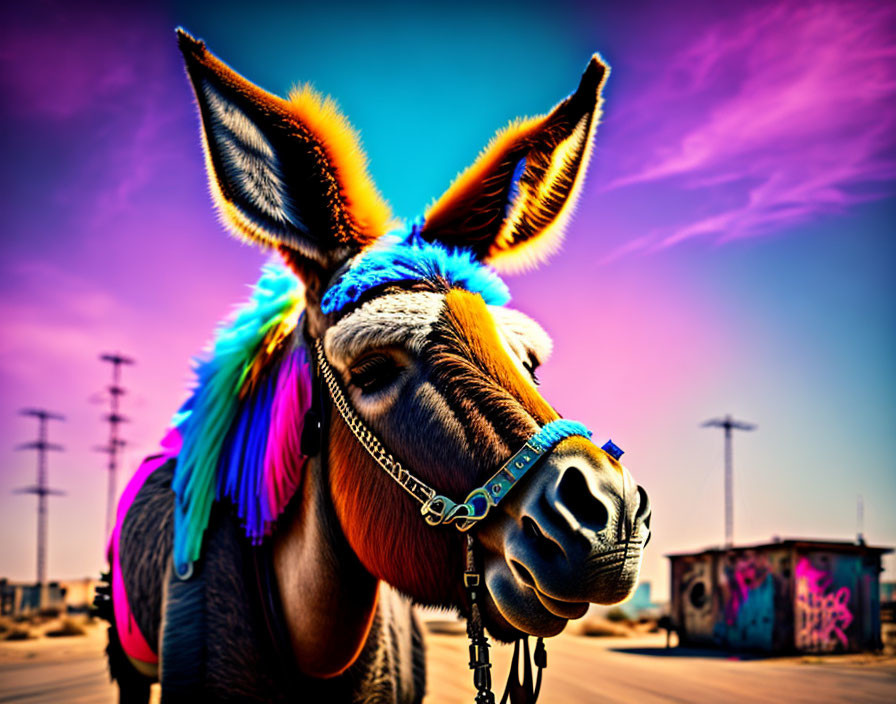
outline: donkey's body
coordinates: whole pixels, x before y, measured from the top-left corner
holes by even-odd
[[[410,228],[394,222],[367,175],[356,136],[332,104],[305,88],[285,101],[260,90],[210,54],[202,43],[180,32],[180,43],[199,106],[211,188],[224,220],[237,235],[277,250],[287,268],[267,268],[251,300],[218,335],[210,355],[197,364],[197,385],[163,442],[164,453],[144,463],[123,494],[110,546],[112,609],[109,661],[126,699],[145,699],[149,680],[160,676],[165,700],[196,699],[416,702],[424,695],[422,638],[410,602],[454,608],[470,618],[472,639],[481,659],[483,625],[498,640],[553,636],[594,602],[618,602],[634,589],[649,528],[648,497],[618,461],[618,447],[597,448],[584,425],[561,417],[538,392],[535,369],[550,353],[550,339],[534,321],[506,306],[510,292],[489,264],[520,266],[555,248],[580,186],[597,122],[606,67],[593,56],[576,91],[545,116],[511,124],[429,210]],[[482,701],[488,700],[484,665],[476,676]]]
[[[303,676],[291,663],[287,642],[278,642],[278,634],[269,632],[258,587],[256,559],[267,559],[266,550],[248,545],[228,509],[215,510],[207,533],[202,567],[204,596],[192,617],[203,624],[205,650],[189,666],[201,670],[204,690],[217,701],[289,702],[310,701],[418,702],[423,698],[425,679],[425,667],[422,633],[409,601],[384,584],[380,587],[374,620],[361,652],[354,664],[339,677],[324,679]],[[173,493],[171,489],[175,461],[171,459],[148,476],[123,520],[121,537],[122,571],[128,596],[135,604],[132,628],[138,628],[150,643],[160,643],[166,584],[172,577],[170,561],[173,527]],[[151,677],[136,678],[124,670],[123,701],[138,701]],[[321,465],[315,461],[309,468],[310,482],[314,484]],[[122,648],[116,633],[109,650]],[[130,667],[120,659],[117,667]]]

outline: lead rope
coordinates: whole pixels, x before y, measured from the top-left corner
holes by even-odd
[[[473,673],[474,685],[477,691],[475,704],[495,704],[495,698],[492,690],[491,665],[489,655],[489,643],[482,626],[479,597],[479,589],[482,584],[482,578],[477,565],[473,536],[467,533],[466,550],[466,567],[464,575],[464,583],[470,606],[470,614],[467,620],[467,634],[470,640],[469,651],[470,657],[469,666]],[[534,662],[538,673],[533,687],[528,636],[524,636],[515,642],[513,658],[501,704],[535,704],[540,692],[543,671],[547,664],[546,651],[542,637],[537,638],[534,656]],[[519,678],[519,668],[522,659],[524,670],[523,678]]]
[[[466,569],[464,575],[464,583],[470,606],[470,614],[467,620],[467,632],[470,642],[469,649],[470,657],[469,666],[473,673],[473,678],[477,693],[475,700],[475,704],[495,704],[495,699],[491,689],[491,664],[489,658],[489,644],[482,625],[479,601],[479,590],[482,580],[476,563],[473,536],[467,533],[466,540]]]
[[[513,662],[509,672],[504,694],[499,704],[506,704],[509,698],[511,704],[536,704],[541,687],[543,670],[546,666],[546,651],[542,637],[537,638],[534,656],[534,663],[537,669],[536,681],[533,688],[528,635],[516,640],[514,647]],[[523,663],[524,671],[522,680],[519,676],[519,666],[521,658]]]

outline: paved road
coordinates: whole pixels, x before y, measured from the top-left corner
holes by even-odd
[[[657,702],[803,702],[810,704],[841,702],[879,702],[889,704],[896,702],[896,662],[863,664],[850,656],[847,662],[809,662],[799,659],[734,660],[711,651],[665,650],[660,639],[653,637],[637,640],[561,636],[548,642],[548,667],[544,672],[543,703],[592,702],[603,704],[635,702],[646,704]],[[472,701],[472,688],[468,685],[469,677],[460,671],[465,661],[465,641],[460,637],[429,635],[430,691],[426,704],[452,704]],[[495,679],[501,683],[501,691],[508,671],[510,652],[504,647],[495,654]]]
[[[39,660],[0,663],[0,702],[48,703],[53,702],[64,702],[68,704],[112,704],[117,701],[116,693],[110,685],[105,663],[100,653],[75,656],[63,661],[53,661]]]
[[[896,664],[892,659],[887,663],[851,657],[810,663],[799,659],[735,660],[707,651],[664,650],[661,638],[652,637],[636,640],[562,636],[548,642],[548,663],[541,701],[545,704],[561,703],[670,702],[801,702],[819,704],[830,702],[896,703]],[[110,704],[116,701],[114,688],[109,684],[98,640],[91,638],[91,642],[62,655],[44,650],[29,658],[24,643],[19,657],[0,659],[0,702],[61,702]],[[474,698],[466,663],[466,639],[462,636],[431,634],[428,638],[430,679],[427,704],[468,704]],[[496,681],[505,679],[511,650],[499,647],[494,654]]]

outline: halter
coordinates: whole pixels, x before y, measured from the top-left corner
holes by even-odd
[[[466,569],[464,573],[464,583],[471,609],[467,630],[470,641],[470,667],[474,672],[477,704],[494,704],[488,651],[489,645],[481,620],[480,607],[480,590],[484,585],[472,536],[468,531],[485,518],[535,464],[565,438],[573,436],[591,437],[591,432],[581,423],[564,419],[553,420],[541,428],[482,485],[472,490],[462,502],[458,503],[441,494],[406,469],[389,451],[358,415],[347,398],[327,357],[320,339],[314,341],[317,370],[335,407],[354,436],[385,473],[420,504],[420,512],[429,526],[451,525],[466,534]],[[501,704],[509,700],[515,704],[534,704],[539,694],[543,669],[546,665],[546,653],[542,638],[536,639],[535,664],[538,669],[537,680],[533,687],[527,636],[516,641],[512,667]],[[622,453],[610,440],[603,448],[617,459]],[[524,679],[519,681],[520,654],[524,662]],[[321,418],[305,425],[320,427]]]
[[[589,438],[592,434],[582,423],[561,419],[550,422],[529,438],[520,450],[508,459],[483,485],[472,490],[463,502],[457,503],[436,491],[403,467],[359,417],[346,397],[326,356],[321,341],[314,342],[318,369],[336,408],[355,437],[382,469],[421,505],[420,511],[426,523],[432,526],[453,524],[459,531],[466,532],[487,516],[490,510],[500,502],[520,479],[548,452],[563,439],[576,435]]]

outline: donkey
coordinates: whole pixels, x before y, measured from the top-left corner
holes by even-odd
[[[277,252],[282,263],[267,265],[249,303],[219,330],[210,353],[196,362],[197,382],[155,456],[145,459],[123,494],[109,546],[110,584],[100,596],[110,617],[109,662],[124,701],[146,701],[151,681],[160,680],[164,702],[198,697],[222,700],[420,702],[426,689],[423,638],[412,604],[451,608],[468,617],[479,701],[491,701],[485,628],[499,642],[555,635],[593,603],[619,602],[634,589],[649,531],[648,497],[618,460],[621,451],[610,442],[598,449],[584,425],[562,418],[537,390],[536,368],[548,357],[552,341],[537,323],[506,305],[510,294],[495,270],[530,266],[556,248],[583,181],[608,69],[595,54],[575,91],[545,116],[511,123],[418,221],[408,226],[395,221],[369,178],[356,134],[334,106],[306,86],[283,101],[253,85],[210,53],[203,42],[178,29],[179,44],[198,105],[211,191],[223,221],[238,237]]]

